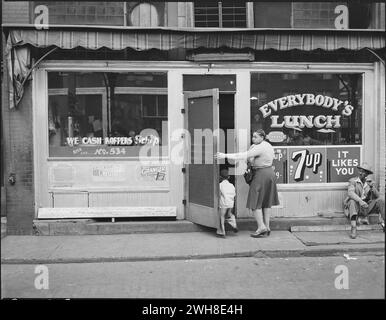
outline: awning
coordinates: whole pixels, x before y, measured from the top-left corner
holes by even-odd
[[[10,108],[16,107],[22,98],[24,84],[30,77],[32,69],[45,57],[43,55],[33,67],[28,67],[30,63],[30,57],[28,45],[39,48],[53,47],[63,49],[73,49],[79,47],[92,50],[103,48],[115,50],[122,50],[128,48],[140,51],[154,49],[164,50],[181,49],[196,49],[200,48],[213,49],[223,48],[236,49],[250,49],[260,51],[271,49],[282,51],[294,50],[311,51],[319,49],[327,51],[332,51],[341,49],[356,50],[367,48],[370,50],[385,49],[385,35],[383,30],[329,30],[317,29],[313,30],[297,29],[201,29],[150,28],[114,27],[88,26],[51,26],[46,30],[38,30],[30,25],[3,25],[3,29],[8,32],[6,52],[8,63],[8,69],[12,83],[10,94]]]
[[[318,49],[330,51],[341,49],[358,50],[365,48],[376,49],[385,48],[385,36],[383,30],[335,30],[317,29],[313,30],[297,29],[190,29],[156,28],[149,29],[127,28],[90,28],[56,26],[46,30],[41,30],[24,28],[10,29],[11,42],[15,46],[22,46],[27,44],[41,48],[53,46],[63,49],[72,49],[78,47],[95,50],[105,47],[114,50],[122,50],[128,48],[141,51],[151,49],[168,50],[180,48],[185,49],[207,48],[212,49],[226,47],[232,49],[240,49],[265,50],[272,49],[282,51],[286,51],[295,49],[299,50],[310,51]]]

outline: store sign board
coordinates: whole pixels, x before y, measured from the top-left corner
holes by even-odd
[[[342,147],[331,148],[327,148],[327,154],[329,173],[329,182],[347,182],[351,178],[357,176],[357,172],[356,168],[360,163],[360,147],[346,147],[342,146]]]
[[[287,161],[287,149],[285,148],[274,148],[275,156],[274,160],[273,161],[273,167],[276,177],[276,183],[285,183],[286,181],[286,175],[287,169],[286,171]]]
[[[322,183],[327,182],[326,167],[326,148],[295,148],[293,149],[288,149],[288,183]]]

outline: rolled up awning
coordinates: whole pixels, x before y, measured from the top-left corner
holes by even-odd
[[[360,50],[364,48],[377,49],[385,49],[385,36],[383,30],[335,30],[317,29],[313,30],[297,29],[203,29],[184,29],[162,28],[141,29],[137,28],[114,28],[82,27],[50,26],[49,30],[40,30],[29,28],[11,28],[9,33],[13,46],[22,46],[27,44],[41,48],[53,46],[63,49],[72,49],[78,47],[94,50],[102,48],[108,48],[114,50],[122,50],[128,48],[140,51],[149,49],[170,50],[179,48],[186,49],[206,48],[211,49],[226,47],[232,49],[240,49],[265,50],[272,49],[282,51],[286,51],[294,49],[308,51],[319,49],[329,51],[341,49]]]

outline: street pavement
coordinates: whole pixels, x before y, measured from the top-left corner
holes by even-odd
[[[173,299],[178,298],[202,298],[231,299],[223,302],[236,303],[238,299],[385,299],[384,256],[351,255],[347,258],[342,256],[324,257],[262,258],[254,257],[187,260],[92,263],[52,264],[47,265],[48,276],[46,288],[35,287],[36,280],[40,273],[38,265],[28,264],[18,265],[8,264],[2,265],[2,297],[8,298],[151,298]],[[347,287],[336,286],[337,279],[345,267],[347,267]],[[163,301],[165,305],[173,305],[173,301]]]
[[[111,235],[55,236],[7,236],[1,240],[1,262],[17,264],[26,263],[70,263],[132,261],[197,259],[211,258],[264,256],[269,257],[298,256],[332,255],[344,252],[384,252],[384,233],[376,230],[359,232],[357,239],[350,239],[348,231],[322,232],[303,232],[273,231],[270,237],[252,238],[247,230],[236,233],[229,232],[226,239],[216,238],[214,232],[162,233]]]
[[[225,239],[219,238],[212,232],[164,233],[109,235],[59,236],[7,236],[1,240],[1,294],[3,298],[216,298],[237,299],[276,298],[384,298],[384,233],[379,230],[360,230],[357,239],[350,239],[348,230],[342,231],[303,232],[273,231],[270,237],[252,238],[248,231],[229,232]],[[344,265],[348,267],[349,287],[344,289],[336,289],[335,280]]]

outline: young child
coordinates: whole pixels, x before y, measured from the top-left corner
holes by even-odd
[[[234,205],[234,201],[236,193],[235,191],[235,187],[228,181],[229,177],[228,170],[224,169],[220,171],[220,194],[219,209],[219,213],[220,223],[218,228],[216,234],[221,237],[225,237],[225,221],[231,226],[234,232],[237,232],[236,218],[232,212]]]

